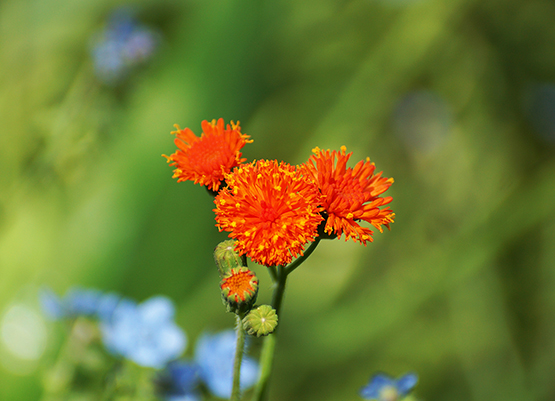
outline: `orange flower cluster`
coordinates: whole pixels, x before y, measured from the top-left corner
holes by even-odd
[[[393,179],[382,177],[382,173],[375,173],[375,165],[368,160],[358,162],[354,167],[346,167],[352,153],[347,154],[345,146],[338,151],[313,149],[313,154],[305,164],[293,166],[283,162],[260,160],[245,164],[240,150],[249,141],[248,136],[240,133],[239,123],[224,128],[223,119],[210,123],[202,121],[203,135],[198,139],[189,128],[177,131],[176,143],[180,150],[167,158],[170,165],[175,166],[174,177],[181,181],[190,180],[200,184],[217,193],[215,200],[216,226],[237,241],[236,250],[241,255],[247,254],[254,261],[267,266],[285,265],[302,254],[306,244],[318,238],[319,226],[323,224],[323,231],[332,237],[345,235],[345,240],[351,239],[364,245],[372,239],[373,231],[359,224],[363,220],[382,232],[382,225],[388,228],[395,215],[388,206],[393,198],[380,196],[393,184]]]

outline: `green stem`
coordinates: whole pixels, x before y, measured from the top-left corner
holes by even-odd
[[[261,353],[260,360],[261,371],[259,380],[256,386],[253,401],[261,401],[266,398],[267,390],[273,364],[273,359],[276,340],[276,332],[265,337]],[[275,287],[272,300],[272,306],[278,315],[280,310],[286,285],[287,273],[286,269],[282,266],[278,266],[277,273],[276,287]]]
[[[230,401],[240,401],[240,373],[242,360],[244,351],[245,339],[245,331],[242,324],[242,318],[240,314],[236,314],[237,322],[237,339],[235,355],[234,363],[232,391]]]
[[[286,273],[289,274],[305,261],[313,252],[321,241],[321,237],[317,237],[306,250],[303,255],[299,257],[294,261],[286,267]]]
[[[277,275],[277,271],[275,266],[267,266],[267,269],[271,277],[273,282],[276,283],[278,279]]]
[[[272,301],[272,306],[275,310],[279,317],[279,315],[281,306],[284,294],[286,283],[288,272],[285,266],[280,265],[277,269],[277,284],[274,290]]]
[[[259,380],[255,388],[255,392],[252,399],[254,401],[260,401],[266,398],[267,389],[272,369],[273,360],[276,338],[275,333],[269,335],[265,337],[260,357],[260,363],[261,371],[260,375]]]
[[[275,285],[272,301],[272,306],[276,311],[281,321],[280,311],[286,285],[287,276],[295,269],[299,266],[313,253],[320,241],[320,237],[316,239],[307,249],[303,255],[287,266],[278,265],[277,272],[275,267],[268,267],[271,275],[274,280]],[[276,341],[276,336],[277,332],[275,332],[265,337],[260,358],[260,363],[261,371],[259,380],[255,388],[255,392],[252,401],[263,401],[267,396],[268,385],[271,374]]]

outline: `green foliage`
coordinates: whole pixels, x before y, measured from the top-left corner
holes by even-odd
[[[60,354],[57,333],[49,325],[44,326],[49,342],[42,360],[21,360],[12,352],[3,316],[13,302],[31,302],[27,289],[46,283],[61,293],[70,285],[94,286],[140,299],[162,293],[177,301],[178,323],[193,337],[206,328],[220,329],[233,323],[221,308],[212,251],[226,237],[214,227],[212,196],[190,182],[177,184],[161,154],[173,152],[172,124],[197,128],[202,119],[240,120],[243,131],[255,141],[242,154],[250,160],[269,157],[297,164],[307,160],[313,147],[354,150],[354,161],[368,157],[395,182],[389,191],[396,218],[390,232],[376,233],[368,247],[327,239],[290,278],[280,320],[271,399],[351,400],[373,372],[381,369],[395,375],[409,370],[419,372],[418,399],[467,400],[545,400],[554,398],[555,342],[555,145],[536,134],[523,105],[531,85],[555,82],[555,4],[546,0],[452,0],[390,1],[386,0],[164,1],[142,0],[136,3],[140,20],[160,31],[163,40],[153,60],[116,87],[105,87],[95,79],[88,51],[91,37],[120,1],[4,0],[0,5],[0,291],[0,400],[38,399],[91,371],[96,356],[86,357],[70,378],[62,367],[44,393],[43,368]],[[448,103],[452,122],[440,145],[426,152],[396,137],[393,117],[400,98],[416,90],[433,91]],[[265,270],[253,266],[264,289],[271,281]]]

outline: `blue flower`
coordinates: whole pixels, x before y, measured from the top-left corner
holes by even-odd
[[[199,374],[200,378],[206,385],[212,394],[221,398],[230,398],[231,394],[233,377],[233,368],[236,345],[236,334],[234,330],[228,330],[215,334],[204,334],[197,342],[195,353],[195,361],[199,367]],[[240,382],[242,390],[246,390],[254,385],[258,379],[259,369],[257,362],[248,357],[244,356],[242,361]]]
[[[93,37],[93,44],[91,52],[96,74],[100,81],[109,85],[115,84],[125,77],[131,69],[147,60],[153,55],[158,43],[158,38],[154,31],[138,23],[129,9],[122,8],[115,11],[109,18],[105,29]]]
[[[168,401],[200,401],[201,398],[197,389],[199,382],[199,367],[194,363],[182,361],[174,361],[169,363],[161,374],[157,378],[156,383],[162,397]]]
[[[221,398],[230,398],[231,394],[233,377],[233,368],[236,345],[236,334],[234,330],[228,330],[215,334],[203,334],[196,345],[194,360],[190,362],[184,361],[171,362],[162,373],[157,382],[159,388],[166,401],[196,401],[198,397],[197,387],[202,383],[214,395]],[[245,355],[242,360],[241,373],[241,389],[245,390],[253,386],[258,379],[259,373],[258,363]]]
[[[138,305],[130,300],[121,300],[113,312],[111,319],[102,324],[103,341],[107,349],[113,353],[124,357],[142,366],[158,368],[162,368],[170,361],[179,357],[185,349],[187,341],[186,336],[182,329],[173,322],[174,308],[172,303],[167,297],[160,296],[149,299]]]
[[[360,395],[363,399],[382,401],[396,401],[407,395],[416,385],[418,381],[417,375],[413,373],[408,373],[396,379],[392,378],[388,375],[379,373],[374,375],[370,380],[368,384],[360,390]]]
[[[65,296],[64,303],[70,315],[77,316],[94,316],[97,311],[98,304],[101,298],[102,294],[99,290],[93,289],[85,289],[76,287],[70,289]]]
[[[50,288],[44,287],[39,290],[39,300],[42,308],[47,317],[53,320],[59,320],[63,318],[74,318],[80,316],[84,316],[102,319],[109,319],[111,314],[115,308],[120,299],[118,295],[112,293],[104,294],[100,291],[95,289],[85,289],[77,287],[71,288],[63,298],[58,297]]]

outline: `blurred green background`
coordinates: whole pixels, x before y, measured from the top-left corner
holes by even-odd
[[[191,346],[202,330],[232,327],[234,318],[224,312],[217,285],[218,275],[210,252],[226,236],[214,227],[211,198],[204,189],[190,182],[177,184],[161,154],[173,153],[173,123],[199,132],[202,119],[240,120],[243,131],[255,140],[242,152],[249,160],[263,158],[302,163],[314,147],[353,150],[353,163],[368,156],[396,183],[389,189],[396,218],[390,232],[378,233],[367,247],[338,240],[323,242],[309,260],[291,276],[285,297],[271,396],[272,400],[358,400],[358,390],[378,369],[396,376],[414,370],[421,378],[415,394],[424,400],[555,400],[555,24],[555,2],[544,0],[369,0],[163,1],[5,0],[0,3],[0,383],[0,400],[39,400],[42,374],[56,348],[53,329],[36,318],[36,290],[46,284],[62,295],[72,285],[112,290],[139,300],[163,293],[177,302],[177,322],[187,331]],[[91,39],[115,8],[123,4],[134,6],[141,22],[159,32],[160,43],[152,59],[115,86],[104,85],[95,77],[90,55]],[[269,276],[259,267],[262,300],[268,300],[271,292]]]

